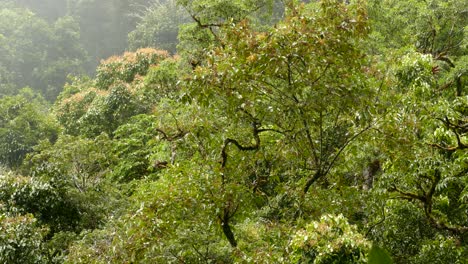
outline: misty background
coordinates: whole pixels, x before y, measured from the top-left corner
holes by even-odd
[[[93,75],[96,67],[102,59],[119,54],[126,50],[131,51],[143,47],[152,46],[167,50],[172,53],[176,52],[178,28],[180,24],[188,21],[189,17],[186,11],[176,5],[175,0],[47,0],[40,1],[34,0],[19,0],[15,1],[1,0],[0,8],[0,95],[14,95],[20,88],[29,87],[39,92],[49,101],[53,101],[60,92],[69,75]]]

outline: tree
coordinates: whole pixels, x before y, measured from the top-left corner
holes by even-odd
[[[3,209],[16,215],[26,215],[30,214],[34,217],[34,221],[39,226],[47,227],[47,235],[50,236],[61,231],[76,231],[79,220],[79,209],[66,195],[60,183],[37,178],[27,177],[10,172],[10,173],[1,176],[0,181],[0,188],[1,192],[0,199]]]
[[[282,178],[291,189],[301,185],[304,195],[316,181],[326,182],[326,178],[336,168],[345,149],[357,138],[371,127],[373,121],[368,104],[372,98],[372,84],[363,69],[367,65],[358,42],[365,37],[367,30],[365,8],[359,3],[347,5],[337,1],[324,1],[306,5],[290,5],[290,12],[284,21],[266,32],[256,32],[246,20],[221,29],[217,34],[220,45],[211,50],[203,66],[196,68],[194,76],[188,78],[189,93],[201,105],[222,111],[230,125],[223,128],[224,143],[220,145],[220,191],[226,198],[224,207],[218,214],[222,224],[222,229],[231,246],[236,247],[238,243],[232,231],[230,223],[235,217],[240,202],[233,190],[245,188],[249,157],[254,156],[246,153],[275,153],[279,160],[286,161],[287,165],[269,165],[268,171],[275,171],[276,175],[268,174],[256,179],[257,184],[262,181],[268,183],[275,178]],[[291,179],[284,179],[281,174],[291,175]],[[300,217],[300,207],[294,217]]]
[[[2,212],[0,215],[0,230],[2,231],[0,234],[0,261],[7,263],[23,263],[27,264],[40,263],[47,263],[45,258],[43,258],[42,251],[42,240],[47,230],[37,225],[36,219],[30,215],[6,215]]]
[[[32,197],[23,199],[27,201],[27,205],[24,210],[33,214],[48,224],[53,234],[60,232],[73,232],[78,234],[84,230],[97,228],[106,222],[108,214],[112,212],[116,213],[119,206],[124,207],[124,203],[120,203],[121,194],[116,190],[116,186],[111,185],[106,177],[109,173],[115,161],[115,156],[111,153],[112,143],[107,135],[103,134],[93,139],[84,139],[67,135],[61,135],[55,144],[43,143],[36,147],[34,153],[29,154],[27,165],[22,169],[29,175],[33,175],[32,183],[38,182],[45,186],[44,195],[35,193],[38,188],[31,184],[24,188],[12,188],[14,192],[20,192],[24,189],[25,195],[12,195],[12,197]],[[32,190],[31,195],[27,195],[28,188]],[[35,199],[34,195],[40,196]],[[46,195],[47,191],[51,194]]]
[[[68,74],[77,74],[82,73],[82,64],[86,59],[86,54],[79,44],[80,37],[78,33],[79,29],[73,19],[69,17],[58,19],[54,24],[50,24],[27,9],[22,9],[10,4],[0,4],[1,21],[0,34],[0,52],[5,55],[0,58],[0,70],[7,71],[1,81],[3,86],[15,86],[7,94],[14,94],[23,87],[28,86],[42,94],[48,101],[53,101],[61,90]]]
[[[382,160],[383,173],[377,182],[376,195],[381,196],[386,193],[392,200],[383,203],[384,213],[379,213],[379,219],[374,219],[378,224],[370,234],[374,239],[387,247],[395,257],[396,263],[405,263],[410,255],[412,262],[418,263],[426,261],[431,254],[426,250],[436,245],[440,247],[439,253],[441,259],[456,258],[447,262],[462,262],[467,250],[463,241],[466,237],[466,206],[462,190],[466,188],[466,165],[463,161],[467,154],[465,147],[466,137],[463,127],[466,122],[466,58],[466,47],[463,43],[466,34],[460,24],[465,24],[466,18],[462,13],[458,1],[395,1],[371,2],[371,18],[375,30],[371,35],[373,48],[385,55],[378,55],[385,68],[381,68],[383,79],[381,102],[392,102],[392,105],[381,103],[382,120],[373,137],[383,139],[372,143],[378,147]],[[452,247],[453,243],[458,243],[458,247]]]
[[[112,57],[101,63],[97,70],[97,77],[93,80],[76,78],[74,82],[66,86],[64,91],[57,101],[55,107],[55,112],[60,123],[64,126],[66,133],[73,135],[83,135],[87,137],[94,137],[104,132],[111,136],[115,129],[129,120],[132,116],[149,112],[153,108],[152,104],[160,98],[160,91],[154,91],[150,81],[144,84],[144,77],[150,69],[169,57],[167,52],[147,48],[138,50],[133,53],[126,53],[121,57]],[[169,82],[171,75],[166,78],[161,76],[161,80],[154,83],[157,88],[170,90],[173,83]],[[168,61],[166,64],[169,75],[172,63]],[[160,70],[164,68],[161,64]]]
[[[32,12],[9,5],[1,4],[0,9],[2,21],[0,31],[2,43],[0,48],[3,55],[0,64],[9,70],[13,77],[13,81],[17,87],[21,88],[33,83],[33,70],[38,67],[46,52],[45,48],[52,35],[49,25],[43,20],[35,16]],[[29,23],[32,19],[33,23]]]
[[[345,218],[341,215],[336,216],[330,215],[323,215],[319,222],[313,222],[307,225],[304,229],[297,232],[293,237],[291,242],[292,252],[290,261],[296,263],[343,263],[367,263],[366,254],[369,249],[369,243],[363,236],[356,232],[355,228],[347,223]]]
[[[19,95],[13,96],[6,96],[0,99],[0,164],[14,168],[20,166],[26,155],[32,151],[34,146],[42,140],[53,142],[56,140],[59,129],[53,118],[48,114],[47,105],[41,96],[34,94],[30,89],[23,89]]]
[[[248,19],[252,21],[257,21],[262,18],[267,21],[265,14],[268,14],[267,10],[269,6],[273,9],[273,3],[277,3],[276,1],[266,0],[259,1],[243,0],[228,1],[224,0],[218,1],[196,0],[178,0],[177,3],[187,11],[193,22],[182,25],[179,32],[179,40],[178,51],[190,65],[194,67],[204,63],[205,59],[206,51],[210,49],[212,45],[223,45],[218,34],[220,29],[233,23],[241,22],[241,20]]]
[[[334,167],[344,149],[357,137],[368,129],[371,123],[367,111],[366,104],[371,98],[371,88],[362,69],[366,64],[357,41],[366,35],[365,9],[358,4],[347,6],[334,1],[324,1],[319,4],[312,4],[305,7],[295,7],[285,21],[269,32],[253,32],[247,22],[242,22],[226,31],[222,39],[225,45],[212,51],[206,66],[197,68],[195,77],[190,80],[194,97],[204,104],[219,108],[234,122],[251,123],[251,134],[254,144],[245,147],[235,139],[226,139],[223,149],[223,166],[226,165],[230,144],[241,151],[260,149],[261,134],[269,133],[274,135],[277,144],[298,155],[302,165],[296,164],[297,168],[305,172],[304,192],[308,191],[312,183],[327,176]],[[307,15],[312,12],[315,16]]]
[[[129,35],[129,45],[131,49],[134,49],[148,47],[153,47],[166,50],[173,54],[176,53],[176,48],[178,41],[178,37],[179,27],[183,24],[188,23],[191,19],[186,11],[177,4],[176,0],[162,1],[158,0],[153,2],[152,5],[146,9],[142,15],[135,29]]]
[[[68,2],[68,15],[73,16],[79,23],[83,46],[90,56],[91,59],[86,67],[89,73],[93,73],[95,67],[99,64],[100,60],[125,51],[128,45],[127,40],[128,33],[132,31],[136,24],[136,20],[132,15],[140,5],[148,5],[147,0],[89,0],[85,1],[77,0],[72,0]]]

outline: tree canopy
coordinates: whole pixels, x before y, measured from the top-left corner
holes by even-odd
[[[0,262],[13,263],[425,263],[468,263],[468,48],[466,4],[459,0],[351,0],[286,1],[208,0],[72,1],[48,9],[34,1],[0,1],[0,53],[7,54],[0,59]]]

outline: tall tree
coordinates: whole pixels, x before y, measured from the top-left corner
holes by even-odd
[[[34,94],[31,90],[23,89],[19,95],[13,96],[6,96],[0,99],[0,111],[1,115],[0,120],[0,162],[1,166],[14,167],[20,166],[23,160],[28,153],[32,152],[34,146],[38,144],[41,140],[45,140],[52,141],[56,140],[58,132],[58,127],[51,116],[47,113],[47,105],[41,96]]]
[[[68,74],[78,74],[83,72],[82,65],[86,58],[86,54],[80,45],[79,28],[75,20],[70,17],[63,17],[51,24],[40,18],[29,10],[16,7],[10,3],[6,5],[0,5],[1,22],[0,31],[0,52],[5,55],[0,58],[0,68],[8,72],[1,80],[9,83],[4,87],[14,86],[13,93],[26,86],[30,86],[34,89],[40,91],[45,98],[51,101],[57,96],[66,80]]]
[[[164,1],[158,0],[153,2],[151,6],[147,8],[141,16],[141,18],[136,27],[129,35],[129,45],[131,49],[134,49],[146,47],[154,47],[166,50],[172,53],[176,53],[176,47],[178,43],[178,37],[179,27],[183,24],[190,22],[191,18],[185,9],[178,5],[176,0],[172,0]]]
[[[291,4],[286,20],[267,32],[256,32],[247,21],[242,21],[229,28],[222,29],[219,34],[220,45],[209,53],[205,66],[195,68],[195,75],[189,79],[190,93],[203,105],[218,109],[239,129],[230,133],[245,136],[238,138],[227,135],[220,149],[220,160],[222,183],[236,182],[240,184],[241,166],[230,159],[243,152],[257,152],[264,148],[270,148],[289,162],[288,166],[279,167],[278,173],[296,175],[287,181],[294,186],[301,185],[305,194],[316,181],[324,181],[340,162],[341,157],[349,145],[372,125],[373,120],[369,113],[373,90],[370,76],[365,73],[366,61],[359,41],[365,37],[368,30],[365,7],[359,2],[349,5],[334,1],[322,1],[304,6]],[[227,200],[221,216],[224,233],[233,247],[237,244],[228,223],[235,213],[236,201]],[[229,188],[223,187],[224,191],[229,192]]]

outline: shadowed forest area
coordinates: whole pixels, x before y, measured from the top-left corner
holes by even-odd
[[[0,263],[14,264],[61,263],[350,263],[387,264],[468,263],[468,5],[462,0],[73,0],[0,0]]]

